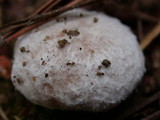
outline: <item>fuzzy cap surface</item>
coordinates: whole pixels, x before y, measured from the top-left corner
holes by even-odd
[[[54,20],[43,25],[20,37],[16,42],[14,52],[14,58],[12,70],[12,81],[16,89],[22,93],[28,100],[36,104],[55,109],[69,109],[74,110],[99,111],[109,109],[116,105],[126,98],[134,89],[140,81],[145,71],[144,60],[143,54],[139,46],[135,35],[131,32],[130,28],[124,25],[117,19],[98,12],[93,12],[80,9],[74,9],[76,10],[69,11],[61,15]]]

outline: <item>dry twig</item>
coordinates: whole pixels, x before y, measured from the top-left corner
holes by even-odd
[[[140,110],[146,106],[152,103],[160,98],[160,91],[156,93],[152,96],[148,97],[138,96],[134,96],[123,105],[123,109],[119,109],[118,115],[116,112],[116,116],[114,120],[123,120],[125,119],[136,112]]]
[[[147,116],[148,117],[141,119],[144,120],[159,120],[160,118],[160,111],[158,111],[156,112],[151,115]]]
[[[8,120],[9,120],[2,108],[0,106],[0,116],[3,118],[1,119]]]
[[[143,50],[157,37],[160,33],[160,23],[159,23],[152,29],[154,30],[150,30],[152,31],[146,35],[146,36],[142,41],[140,45]]]
[[[107,4],[107,2],[108,1],[104,2],[106,5],[106,6],[110,7],[108,6],[112,6],[118,11],[124,12],[125,10],[125,12],[130,14],[131,15],[135,18],[146,21],[156,23],[159,21],[157,18],[150,15],[137,9],[134,9],[130,6],[126,6],[122,4],[117,4],[114,2],[113,1],[109,4]]]
[[[143,37],[143,24],[141,20],[138,20],[137,23],[137,27],[138,37],[140,41],[140,43]]]
[[[49,20],[65,12],[66,11],[70,10],[74,8],[81,7],[79,6],[85,5],[92,2],[97,1],[95,0],[74,0],[59,8],[46,13],[45,12],[49,10],[55,6],[60,2],[63,0],[54,0],[56,1],[50,0],[52,1],[46,1],[49,2],[45,4],[31,16],[27,18],[22,19],[22,20],[5,25],[0,28],[1,35],[4,32],[8,32],[3,35],[5,36],[1,36],[0,43],[0,47],[4,46],[6,43],[15,39],[21,35],[22,35],[27,32],[43,24]],[[16,32],[14,31],[12,30],[16,30]],[[20,28],[25,27],[22,29]],[[40,13],[42,14],[39,14]],[[22,30],[19,30],[20,29]]]
[[[133,15],[138,18],[142,20],[150,21],[151,22],[156,22],[154,23],[159,22],[157,21],[159,20],[154,17],[146,13],[142,12],[138,10],[132,10],[134,11],[131,10]]]

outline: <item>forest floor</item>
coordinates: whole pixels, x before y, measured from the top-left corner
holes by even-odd
[[[99,120],[103,119],[108,120],[160,120],[160,34],[160,0],[103,0],[103,4],[101,3],[95,4],[90,8],[98,11],[102,11],[111,16],[119,18],[122,22],[130,27],[133,32],[137,35],[140,46],[146,46],[142,48],[146,59],[146,72],[140,84],[132,94],[124,101],[120,105],[113,109],[109,111],[98,113],[94,113],[78,111],[68,111],[52,110],[35,105],[26,100],[14,87],[11,82],[10,77],[11,64],[13,59],[13,43],[3,48],[0,48],[0,67],[8,71],[6,74],[3,74],[3,70],[0,69],[0,120],[59,120],[63,119],[68,120],[75,120],[79,119],[88,120],[94,119]],[[0,0],[0,25],[3,25],[9,23],[18,19],[21,19],[30,15],[38,8],[48,0]],[[155,31],[159,31],[156,35]],[[149,41],[148,45],[145,41]]]

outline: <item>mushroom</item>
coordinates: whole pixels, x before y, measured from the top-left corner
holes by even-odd
[[[98,111],[109,110],[125,99],[135,88],[140,81],[145,71],[144,61],[144,57],[138,43],[135,35],[131,32],[130,28],[124,25],[117,19],[98,12],[83,10],[85,9],[74,9],[59,16],[55,19],[41,26],[18,38],[15,45],[14,54],[14,58],[12,70],[12,81],[16,89],[20,92],[30,101],[36,104],[54,109],[69,110]],[[63,20],[67,17],[67,21]]]

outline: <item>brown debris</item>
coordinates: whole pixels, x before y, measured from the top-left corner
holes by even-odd
[[[36,28],[35,32],[38,32],[39,30],[39,28]]]
[[[62,32],[63,33],[67,34],[67,29],[63,29]]]
[[[57,17],[56,22],[59,22],[61,20],[58,18]]]
[[[19,49],[22,53],[26,53],[24,52],[29,53],[30,51],[31,50],[27,50],[24,46]]]
[[[69,62],[65,65],[70,66],[76,65],[75,64],[75,62]]]
[[[31,50],[26,50],[26,53],[29,53],[30,51]]]
[[[67,29],[63,29],[62,32],[63,33],[67,34],[71,39],[71,36],[77,36],[81,33],[77,30],[79,29],[72,29],[68,31]]]
[[[16,79],[16,80],[18,84],[22,85],[23,83],[23,81],[19,78]]]
[[[69,36],[69,39],[72,39],[72,36]]]
[[[50,36],[46,36],[44,39],[44,41],[46,41],[52,38]]]
[[[102,65],[106,66],[104,67],[108,67],[112,64],[111,63],[109,60],[105,59],[104,59],[102,63]]]
[[[16,77],[17,76],[13,76],[14,80]]]
[[[63,48],[67,45],[66,44],[70,43],[65,39],[60,40],[58,41],[59,47],[59,48]]]
[[[38,79],[34,76],[33,78],[32,76],[32,80],[35,81]]]
[[[46,78],[50,75],[48,73],[45,73],[45,78]]]
[[[80,13],[80,17],[83,17],[84,16],[83,13]]]
[[[98,76],[102,76],[106,75],[102,72],[97,72],[96,76],[97,75]]]
[[[67,17],[64,17],[64,21],[66,25],[67,19]]]
[[[102,66],[98,66],[98,70],[102,69]]]
[[[94,23],[97,23],[99,19],[96,17],[94,17],[93,20]]]
[[[46,62],[43,60],[41,64],[42,65],[46,65]]]
[[[20,50],[22,53],[26,52],[26,48],[25,47],[21,47]]]
[[[24,65],[24,67],[28,64],[24,61],[22,64],[23,67]]]
[[[88,51],[92,54],[94,54],[95,51],[93,50]]]
[[[67,35],[72,36],[77,36],[81,33],[77,30],[79,29],[74,29],[67,31]]]

